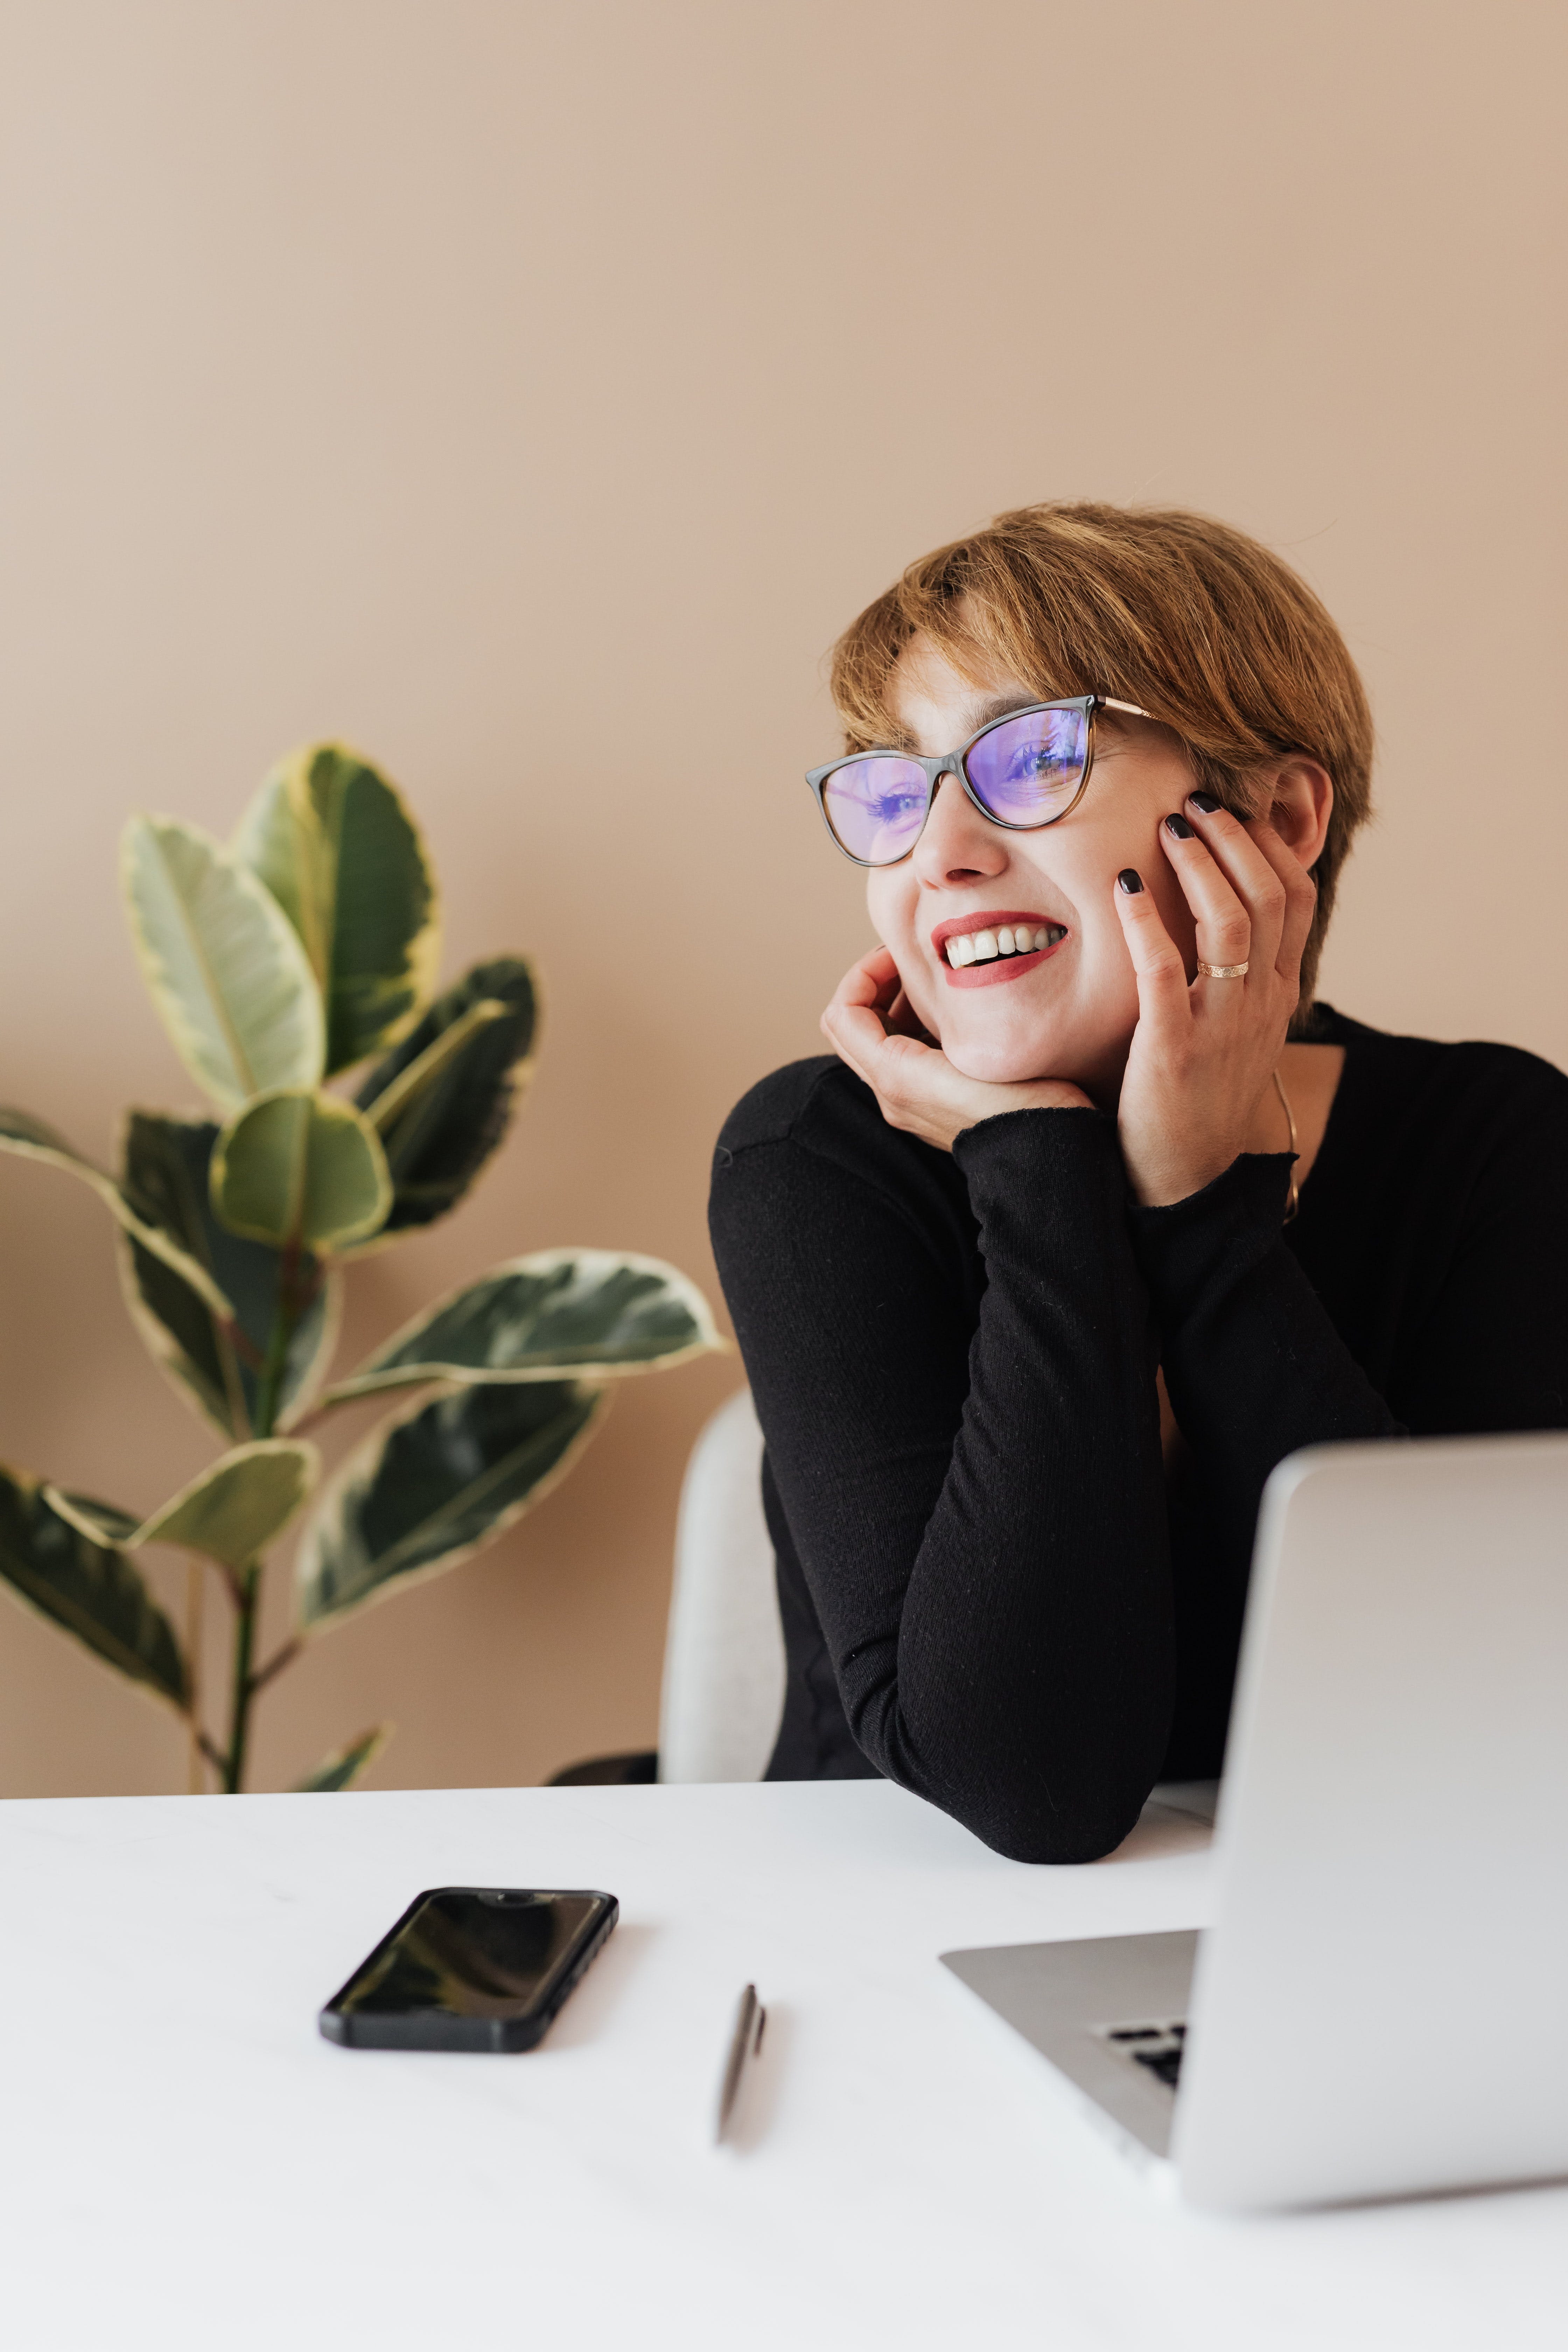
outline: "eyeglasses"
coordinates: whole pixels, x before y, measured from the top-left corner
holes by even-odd
[[[1141,707],[1092,693],[1082,697],[1032,705],[992,721],[952,753],[928,758],[883,749],[853,754],[809,772],[806,778],[831,835],[843,853],[862,866],[879,867],[899,862],[913,850],[924,828],[942,775],[955,774],[972,803],[990,821],[1006,829],[1029,830],[1055,824],[1072,811],[1087,788],[1094,758],[1094,717],[1098,708],[1146,718]]]

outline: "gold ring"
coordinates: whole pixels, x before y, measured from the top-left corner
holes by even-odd
[[[1197,964],[1197,974],[1209,978],[1224,980],[1242,979],[1247,974],[1248,961],[1233,964],[1215,965],[1205,962],[1200,960]]]

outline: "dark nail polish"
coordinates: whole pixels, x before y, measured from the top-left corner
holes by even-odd
[[[1122,869],[1118,877],[1119,886],[1123,892],[1129,895],[1135,895],[1141,893],[1143,887],[1140,876],[1133,868]]]
[[[1173,813],[1164,819],[1165,828],[1176,838],[1184,840],[1194,838],[1194,829],[1181,813]]]
[[[1198,791],[1188,795],[1190,804],[1205,814],[1213,814],[1220,810],[1221,804],[1215,796],[1205,792]]]

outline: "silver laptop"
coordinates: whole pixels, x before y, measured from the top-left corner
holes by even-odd
[[[947,1953],[944,1964],[1047,2059],[1123,2146],[1199,2205],[1242,2210],[1373,2198],[1568,2175],[1568,1436],[1398,1441],[1310,1449],[1279,1466],[1265,1493],[1216,1833],[1218,1903],[1209,1929]]]

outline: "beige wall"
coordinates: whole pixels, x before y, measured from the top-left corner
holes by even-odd
[[[385,761],[424,813],[447,888],[450,963],[514,946],[537,954],[551,996],[542,1076],[511,1143],[465,1214],[355,1275],[351,1348],[500,1255],[570,1240],[659,1251],[710,1281],[702,1208],[710,1139],[729,1103],[767,1066],[815,1049],[816,1011],[867,933],[855,879],[822,838],[799,772],[835,748],[820,658],[837,628],[911,555],[1005,505],[1055,493],[1187,502],[1229,517],[1289,553],[1329,599],[1366,671],[1382,728],[1381,825],[1355,859],[1324,970],[1325,993],[1377,1024],[1509,1038],[1568,1062],[1567,800],[1556,733],[1563,590],[1562,17],[1505,0],[11,0],[0,23],[0,211],[3,215],[0,1090],[106,1153],[119,1106],[190,1094],[136,982],[113,888],[116,834],[134,803],[226,827],[270,755],[313,734],[342,733]],[[533,1780],[577,1754],[652,1739],[674,1500],[685,1446],[737,1373],[731,1360],[635,1386],[574,1479],[485,1559],[325,1640],[263,1708],[258,1784],[278,1786],[363,1722],[398,1719],[381,1784]],[[85,1192],[15,1162],[0,1167],[0,1453],[145,1507],[206,1458],[205,1435],[146,1367],[119,1305],[106,1222]],[[176,1731],[47,1629],[0,1608],[0,1792],[178,1786]]]

